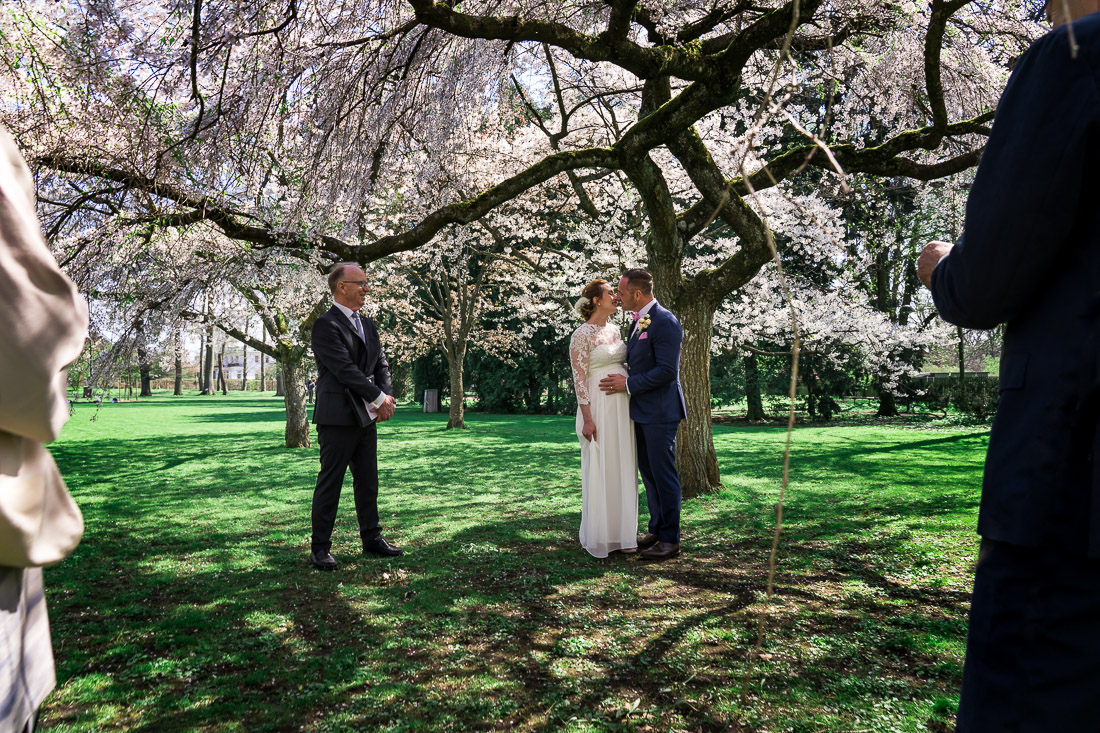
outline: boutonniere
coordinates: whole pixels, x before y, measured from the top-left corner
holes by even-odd
[[[637,332],[641,333],[645,331],[649,326],[651,322],[649,314],[647,314],[637,323]]]

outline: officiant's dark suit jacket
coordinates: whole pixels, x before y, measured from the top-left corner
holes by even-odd
[[[946,321],[968,328],[987,329],[1006,323],[1000,371],[1000,405],[992,428],[982,489],[978,531],[984,538],[1026,547],[1053,549],[1100,557],[1100,483],[1097,479],[1098,362],[1097,358],[1100,300],[1100,12],[1073,23],[1079,50],[1074,60],[1065,26],[1046,34],[1019,59],[997,109],[995,121],[968,199],[964,232],[949,255],[933,271],[931,285],[936,307]]]
[[[965,327],[986,329],[1006,324],[1000,372],[1000,404],[990,435],[977,528],[982,539],[968,621],[967,651],[956,723],[959,732],[1097,730],[1096,695],[1100,682],[1100,516],[1100,493],[1096,475],[1098,398],[1097,326],[1100,297],[1100,12],[1072,23],[1078,49],[1074,58],[1066,25],[1043,36],[1019,59],[997,109],[993,127],[967,202],[964,235],[932,272],[931,285],[936,306],[944,319]]]
[[[365,344],[354,331],[348,320],[339,309],[334,306],[315,322],[312,330],[311,343],[318,369],[316,404],[312,421],[319,425],[356,425],[356,419],[345,393],[345,387],[369,402],[378,398],[380,393],[392,394],[390,369],[381,344],[376,326],[369,318],[361,317],[366,338]]]

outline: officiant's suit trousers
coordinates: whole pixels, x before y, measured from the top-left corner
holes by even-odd
[[[334,425],[316,425],[321,466],[313,499],[311,550],[331,550],[331,538],[346,470],[350,467],[353,478],[354,503],[361,537],[365,543],[381,533],[377,505],[378,485],[377,468],[377,426],[372,424],[366,427]]]

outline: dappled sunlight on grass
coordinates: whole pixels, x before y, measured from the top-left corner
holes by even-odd
[[[684,504],[684,557],[654,566],[620,554],[597,561],[576,545],[580,514],[579,455],[572,417],[468,414],[469,431],[445,431],[446,416],[405,407],[380,430],[380,512],[385,535],[408,553],[392,560],[360,556],[348,477],[333,540],[339,571],[317,574],[307,564],[310,499],[318,465],[317,448],[284,450],[281,401],[253,394],[175,398],[111,405],[80,405],[53,451],[86,516],[87,536],[74,555],[46,574],[60,685],[46,706],[44,724],[50,730],[436,730],[440,729],[687,730],[920,730],[951,715],[960,677],[980,471],[988,433],[972,429],[931,431],[872,426],[797,429],[775,601],[770,606],[765,653],[751,677],[747,707],[740,707],[741,688],[761,606],[784,436],[782,428],[719,425],[714,436],[726,489]]]

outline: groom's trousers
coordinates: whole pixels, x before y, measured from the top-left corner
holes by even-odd
[[[664,542],[680,543],[681,486],[675,463],[675,443],[679,423],[639,423],[635,422],[635,433],[639,471],[645,490],[650,516],[648,531]]]
[[[331,549],[331,536],[335,522],[343,481],[350,464],[353,477],[354,501],[361,538],[365,542],[377,536],[380,532],[377,504],[378,485],[377,468],[377,426],[372,424],[366,427],[334,425],[317,425],[321,468],[318,475],[312,506],[312,529],[311,548],[313,552]]]

